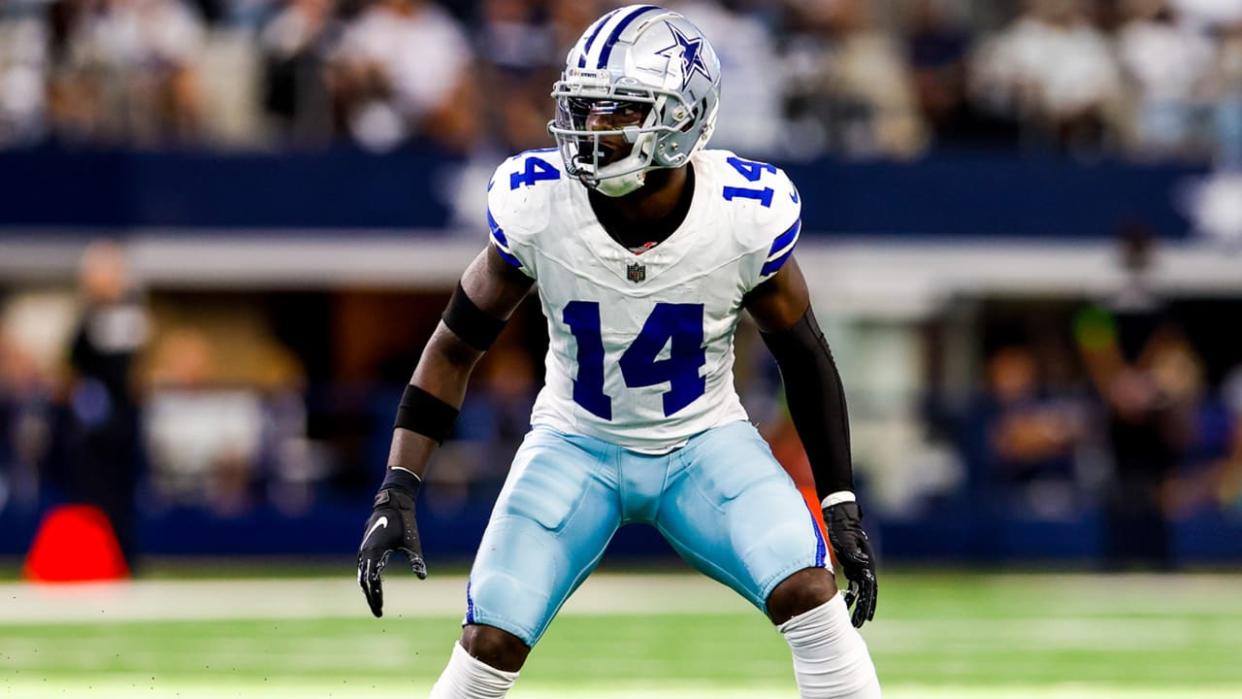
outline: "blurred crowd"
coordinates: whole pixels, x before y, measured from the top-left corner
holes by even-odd
[[[48,142],[139,146],[310,147],[347,140],[376,151],[426,142],[459,153],[510,151],[548,144],[549,93],[567,49],[594,18],[619,3],[590,0],[9,0],[0,6],[0,146]],[[1119,153],[1148,158],[1216,158],[1231,165],[1242,165],[1242,2],[1234,0],[670,0],[708,33],[726,70],[718,145],[769,158],[802,159],[829,153],[853,157],[913,157],[939,147],[1055,150],[1089,155]]]
[[[1123,228],[1119,256],[1128,276],[1125,286],[1112,295],[1068,308],[999,312],[990,347],[985,350],[976,393],[956,409],[929,418],[932,425],[940,421],[965,466],[965,480],[955,494],[1018,517],[1070,521],[1093,509],[1102,514],[1102,541],[1108,562],[1120,566],[1139,561],[1163,568],[1172,565],[1174,547],[1169,523],[1208,511],[1242,513],[1242,363],[1238,346],[1209,329],[1184,322],[1195,315],[1150,291],[1146,282],[1156,245],[1144,227]],[[1215,343],[1221,350],[1209,359],[1205,350]]]
[[[1156,309],[1090,307],[1082,310],[1075,321],[1079,355],[1068,361],[1085,363],[1086,377],[1065,371],[1063,348],[1047,341],[1012,342],[995,349],[988,358],[980,392],[954,422],[951,438],[967,468],[967,482],[955,495],[968,497],[968,503],[1013,517],[1052,521],[1074,521],[1087,512],[1099,512],[1103,526],[1101,539],[1107,562],[1120,566],[1140,561],[1160,568],[1172,566],[1174,543],[1169,523],[1207,512],[1242,512],[1242,363],[1233,367],[1219,381],[1211,381],[1203,358],[1175,320]]]
[[[30,516],[51,504],[67,502],[94,505],[107,515],[125,557],[133,564],[137,553],[136,530],[140,511],[156,512],[179,506],[199,507],[225,517],[249,512],[259,505],[274,506],[287,515],[305,511],[313,502],[312,481],[323,478],[316,455],[308,449],[305,396],[299,365],[241,310],[214,328],[211,316],[201,312],[188,323],[154,307],[129,269],[125,253],[118,244],[102,241],[89,245],[81,258],[77,294],[56,289],[17,293],[0,303],[0,515]]]

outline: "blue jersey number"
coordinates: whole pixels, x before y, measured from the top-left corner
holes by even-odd
[[[735,157],[729,157],[726,161],[749,182],[758,182],[765,172],[776,173],[777,169],[773,164],[746,160]],[[725,200],[732,201],[736,198],[746,198],[759,200],[763,207],[771,207],[774,191],[771,187],[755,188],[724,186],[722,193]]]
[[[750,182],[756,182],[761,178],[764,172],[777,173],[777,168],[772,164],[755,161],[750,161],[731,156],[725,161],[730,165]]]
[[[525,185],[529,186],[543,180],[556,180],[560,178],[560,172],[552,165],[545,160],[536,156],[528,156],[524,162],[526,168],[521,172],[515,172],[510,175],[510,181],[511,191]]]
[[[645,322],[639,334],[620,357],[619,364],[626,387],[636,388],[668,383],[670,389],[663,394],[663,410],[666,417],[673,415],[705,393],[706,381],[699,373],[699,369],[707,363],[704,345],[704,305],[698,304],[658,303]],[[611,398],[603,392],[604,376],[604,353],[601,331],[599,302],[571,301],[564,309],[563,320],[568,325],[578,344],[578,377],[574,380],[573,397],[575,402],[602,419],[611,420]],[[665,346],[669,346],[669,357],[657,359]]]
[[[562,319],[569,327],[577,342],[578,377],[574,380],[573,393],[574,401],[601,419],[611,420],[611,399],[603,392],[604,378],[604,351],[602,338],[599,302],[572,301],[565,306]]]

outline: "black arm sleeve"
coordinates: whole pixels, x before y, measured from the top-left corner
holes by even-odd
[[[847,406],[840,376],[827,342],[809,306],[806,312],[792,327],[781,331],[760,334],[777,362],[782,376],[791,417],[809,458],[819,499],[838,491],[853,490],[853,481]]]

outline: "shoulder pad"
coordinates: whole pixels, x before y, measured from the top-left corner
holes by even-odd
[[[551,217],[551,205],[557,182],[565,177],[559,152],[555,148],[527,151],[508,158],[496,170],[488,184],[487,217],[491,241],[506,262],[534,277],[534,251],[537,246],[537,237],[549,224]]]
[[[734,234],[748,256],[749,284],[753,286],[775,274],[791,256],[801,231],[801,195],[784,171],[772,164],[749,160],[727,151],[709,152],[711,165],[716,171],[721,195],[732,216]]]
[[[759,238],[757,247],[762,250],[765,257],[759,274],[760,280],[766,279],[777,272],[792,255],[801,233],[801,200],[799,192],[783,170],[778,169],[770,184],[774,190],[772,205],[757,215],[755,231]]]
[[[565,177],[559,152],[555,149],[541,149],[520,153],[505,160],[496,170],[488,185],[488,209],[492,217],[506,229],[518,234],[533,234],[545,228],[550,218],[548,205],[553,191],[551,183]]]
[[[801,212],[801,198],[798,190],[783,170],[769,163],[749,160],[728,151],[707,151],[712,167],[718,172],[719,194],[731,210],[739,238],[748,250],[771,245],[776,237],[786,232],[799,220]]]

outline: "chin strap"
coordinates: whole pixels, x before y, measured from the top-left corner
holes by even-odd
[[[610,176],[605,175],[597,178],[594,188],[602,194],[606,196],[615,198],[624,196],[637,190],[644,186],[646,173],[655,167],[652,161],[650,150],[656,147],[655,139],[652,134],[644,134],[635,139],[632,153],[628,155],[620,161],[601,168],[601,170],[616,169],[631,160],[638,162],[645,160],[646,164],[638,170],[628,173]]]
[[[633,173],[602,179],[595,185],[595,189],[606,196],[613,197],[620,197],[635,191],[642,187],[645,183],[645,172],[641,170]]]

